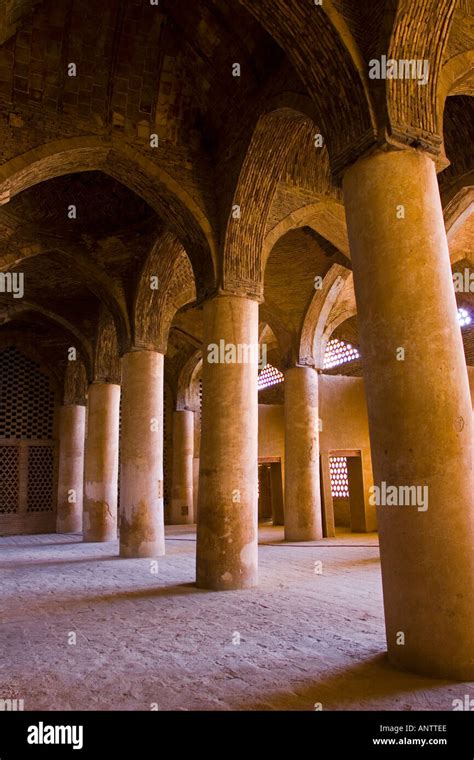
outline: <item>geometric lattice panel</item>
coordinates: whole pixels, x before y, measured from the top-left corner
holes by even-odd
[[[324,368],[327,369],[355,360],[361,357],[357,349],[344,341],[335,338],[328,342],[324,358]]]
[[[347,461],[347,457],[337,456],[335,457],[330,457],[330,476],[332,497],[349,498],[349,487]]]
[[[38,366],[14,347],[10,347],[0,353],[0,439],[51,439],[53,434],[54,393],[50,388],[48,377],[42,373]]]
[[[28,447],[28,492],[27,512],[49,512],[53,510],[53,483],[54,451],[52,446],[39,446],[33,445]]]
[[[278,384],[284,381],[284,375],[278,369],[268,363],[259,373],[258,378],[258,389],[259,391],[267,387]]]
[[[0,514],[9,514],[17,512],[18,507],[19,489],[19,451],[17,446],[0,446]]]

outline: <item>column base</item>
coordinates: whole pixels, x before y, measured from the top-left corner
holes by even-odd
[[[143,558],[151,559],[165,555],[165,546],[164,541],[159,541],[151,542],[144,541],[126,545],[121,542],[119,556],[124,559]]]
[[[284,540],[290,542],[298,542],[317,541],[323,538],[322,530],[318,529],[311,525],[310,527],[297,530],[294,529],[290,530],[285,529]]]
[[[86,534],[83,534],[83,543],[106,543],[118,540],[116,535],[112,536],[99,536],[101,537],[94,536],[90,536]]]
[[[400,671],[431,678],[436,679],[452,680],[462,682],[470,682],[474,681],[474,663],[464,665],[460,664],[450,663],[441,664],[437,662],[431,662],[415,656],[407,657],[402,657],[397,653],[393,653],[389,651],[387,655],[389,663],[395,668]]]
[[[56,534],[82,534],[82,515],[81,515],[68,518],[64,520],[58,520],[56,527]]]
[[[198,578],[196,581],[196,588],[214,591],[228,591],[250,589],[256,588],[258,585],[258,574],[254,577],[239,580],[238,578],[234,580],[230,573],[225,575],[220,579],[205,579]],[[228,578],[224,577],[228,574]]]

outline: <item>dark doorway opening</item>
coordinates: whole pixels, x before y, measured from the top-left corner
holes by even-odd
[[[280,525],[284,525],[283,500],[283,490],[281,460],[281,459],[259,462],[258,471],[259,492],[258,507],[258,516],[259,522]]]

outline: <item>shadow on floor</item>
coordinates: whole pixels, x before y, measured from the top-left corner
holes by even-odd
[[[80,545],[83,543],[81,535],[77,535],[77,538],[69,541],[61,541],[41,542],[29,541],[25,543],[18,543],[20,542],[2,544],[2,549],[36,549],[65,546],[70,545]],[[12,538],[11,536],[1,536],[0,538],[5,539]]]
[[[429,699],[423,699],[423,694],[447,686],[459,686],[459,682],[427,678],[400,671],[391,666],[385,653],[369,658],[364,662],[326,676],[320,676],[308,685],[295,685],[291,693],[285,693],[266,695],[264,699],[250,704],[245,702],[235,708],[247,710],[317,710],[316,705],[322,704],[322,710],[349,710],[353,709],[362,710],[374,710],[374,702],[378,702],[376,709],[384,709],[380,702],[385,698],[397,702],[397,707],[386,708],[405,711],[416,710],[430,710]],[[452,710],[452,701],[449,697],[446,704],[446,711]]]
[[[39,560],[29,560],[19,561],[13,558],[11,561],[3,560],[0,563],[0,568],[5,570],[9,569],[13,570],[22,568],[23,569],[31,567],[42,567],[67,566],[75,564],[93,564],[97,562],[118,560],[122,558],[117,554],[112,555],[96,556],[92,558],[80,558],[52,559],[43,561]]]

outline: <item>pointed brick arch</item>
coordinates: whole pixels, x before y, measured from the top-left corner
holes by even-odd
[[[398,60],[417,59],[429,61],[429,79],[427,85],[419,86],[414,78],[394,79],[386,79],[386,96],[390,131],[393,137],[403,143],[415,143],[424,147],[437,155],[441,150],[443,124],[439,121],[438,98],[438,89],[443,63],[444,54],[456,7],[457,0],[398,0],[397,10],[393,26],[387,58]]]
[[[47,256],[48,254],[57,253],[67,262],[69,268],[74,271],[83,283],[111,313],[116,323],[118,339],[121,351],[126,350],[131,341],[129,320],[126,305],[125,293],[121,284],[114,280],[86,254],[81,247],[70,242],[62,242],[58,244],[57,240],[44,235],[39,235],[28,244],[28,240],[17,253],[18,257],[4,265],[0,257],[0,271],[17,267],[23,260],[35,257]]]
[[[179,182],[160,166],[157,159],[146,156],[120,140],[90,136],[64,139],[42,145],[12,159],[0,167],[0,202],[5,203],[13,196],[33,185],[62,175],[86,171],[100,170],[119,181],[142,198],[166,221],[188,250],[199,286],[203,295],[214,290],[217,265],[217,256],[212,227],[203,210]]]
[[[232,292],[245,293],[251,296],[261,297],[263,285],[261,259],[268,217],[276,190],[291,151],[300,140],[315,130],[314,124],[303,114],[288,108],[282,108],[263,114],[259,119],[246,153],[240,172],[232,203],[232,208],[239,207],[239,216],[234,217],[231,208],[226,229],[223,257],[223,285],[225,290]]]
[[[116,328],[113,317],[104,306],[101,311],[97,332],[94,355],[93,381],[99,382],[117,384],[121,384],[121,362]]]
[[[134,307],[133,321],[134,347],[165,352],[170,328],[174,315],[179,308],[195,299],[196,291],[192,266],[186,252],[180,242],[172,232],[166,231],[161,235],[147,258],[137,284]]]
[[[344,209],[342,202],[330,197],[321,195],[320,199],[308,205],[302,206],[281,219],[273,228],[267,231],[264,242],[261,260],[261,276],[263,277],[267,262],[273,248],[284,235],[291,230],[307,226],[313,229],[337,248],[350,260],[350,253]]]
[[[337,173],[338,168],[374,144],[376,135],[375,117],[368,93],[367,77],[357,45],[341,15],[331,0],[325,0],[321,7],[308,0],[290,4],[284,0],[239,0],[254,16],[285,51],[306,87],[315,105],[318,115],[318,121],[329,147],[331,164]],[[339,123],[344,128],[336,128]]]
[[[194,351],[183,366],[178,377],[177,388],[177,398],[176,405],[178,410],[190,409],[196,412],[200,411],[200,401],[198,388],[199,378],[202,368],[202,350]]]
[[[63,401],[64,405],[81,405],[85,406],[87,402],[88,376],[86,368],[82,360],[78,357],[76,361],[68,361],[65,373],[64,382],[64,392]]]
[[[442,129],[443,121],[443,115],[447,97],[451,95],[457,95],[461,94],[474,95],[474,49],[455,55],[447,61],[442,68],[439,75],[437,95],[437,126]]]
[[[474,265],[474,182],[473,184],[462,187],[458,191],[450,200],[444,210],[445,222],[449,247],[451,264],[453,265],[457,262],[463,259],[469,259]]]
[[[13,306],[9,306],[6,310],[7,317],[5,321],[14,323],[15,319],[23,314],[31,312],[40,315],[50,322],[58,326],[64,330],[65,334],[70,336],[75,342],[70,345],[78,348],[85,365],[87,373],[90,377],[92,372],[92,365],[93,349],[87,337],[70,321],[50,310],[36,303],[23,300]]]
[[[299,352],[299,361],[302,365],[313,366],[322,370],[326,346],[331,334],[340,322],[336,323],[330,318],[338,301],[348,284],[352,282],[352,271],[338,264],[334,264],[324,278],[322,288],[316,292],[306,314],[301,334]],[[340,311],[341,322],[355,313],[349,308]]]

